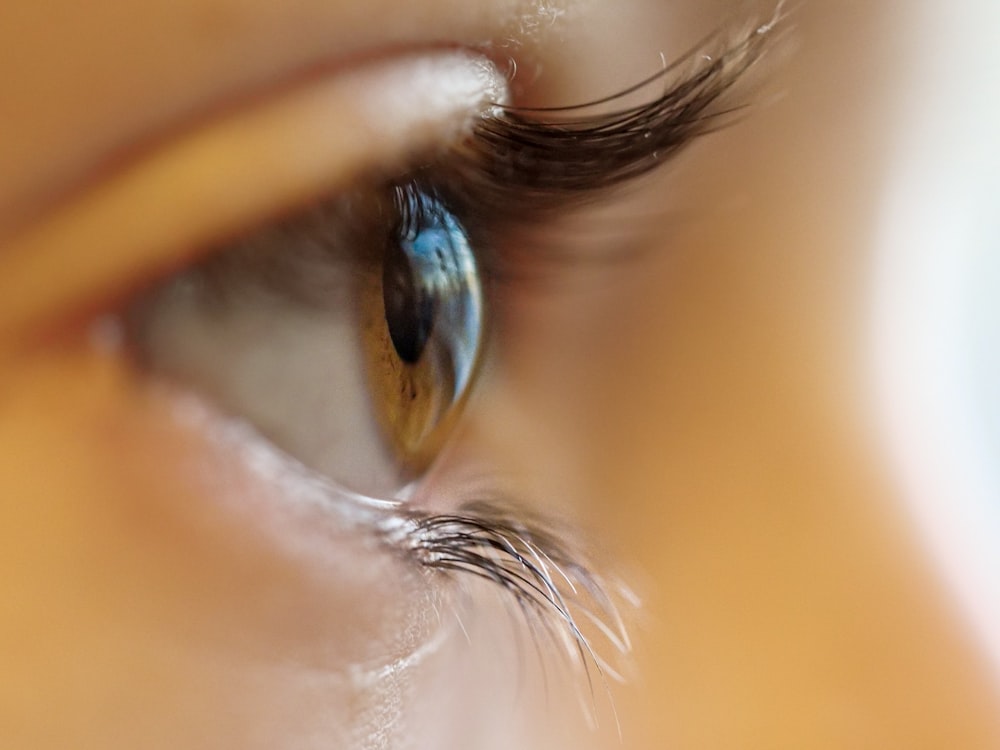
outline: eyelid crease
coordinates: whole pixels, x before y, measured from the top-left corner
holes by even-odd
[[[71,311],[94,313],[139,284],[180,267],[212,249],[219,240],[350,181],[375,163],[381,167],[402,160],[415,150],[438,148],[460,136],[483,110],[493,107],[505,90],[504,78],[481,56],[462,50],[436,50],[393,58],[307,84],[241,111],[230,113],[163,147],[126,171],[109,178],[81,198],[5,243],[0,259],[3,294],[0,300],[0,344],[22,345],[42,326]]]

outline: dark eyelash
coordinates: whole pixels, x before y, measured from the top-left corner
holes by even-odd
[[[482,118],[469,136],[453,148],[439,166],[417,171],[414,182],[442,194],[460,215],[465,209],[502,217],[532,217],[583,200],[657,169],[695,139],[723,126],[743,105],[725,101],[728,92],[761,57],[773,40],[773,31],[781,13],[780,5],[774,17],[765,24],[756,24],[736,37],[737,41],[724,45],[718,32],[655,75],[610,97],[572,107],[544,108],[500,107],[494,115]],[[664,84],[665,92],[648,103],[590,116],[583,112],[597,105],[609,104],[652,84]],[[448,185],[462,185],[461,194],[453,194]],[[474,196],[475,206],[466,206],[464,196]]]
[[[696,138],[721,127],[740,106],[722,104],[735,83],[758,61],[773,39],[772,31],[781,7],[768,23],[753,25],[727,45],[721,40],[734,38],[719,31],[655,75],[612,96],[573,107],[523,109],[498,106],[493,114],[482,117],[466,137],[443,153],[412,168],[401,181],[374,175],[353,192],[311,206],[235,244],[241,251],[219,254],[205,266],[223,270],[215,276],[260,279],[264,287],[282,291],[288,300],[324,299],[329,287],[317,282],[315,270],[326,267],[347,249],[363,264],[370,249],[372,223],[397,224],[404,219],[398,208],[432,195],[459,217],[494,279],[512,275],[503,258],[504,239],[519,227],[529,226],[580,203],[596,199],[609,189],[659,168]],[[654,83],[665,83],[665,92],[648,103],[597,115],[581,114],[595,105],[611,103]],[[316,253],[315,263],[307,263],[303,253],[271,253],[274,245],[331,249]],[[410,200],[393,201],[390,196],[402,194]]]

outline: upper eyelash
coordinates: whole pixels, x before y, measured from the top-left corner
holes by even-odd
[[[375,174],[356,191],[317,203],[250,236],[334,231],[344,234],[348,241],[327,244],[356,251],[364,245],[363,237],[353,237],[372,218],[356,211],[365,202],[355,198],[377,192],[433,195],[461,218],[473,239],[484,265],[498,278],[511,272],[502,261],[503,236],[515,226],[536,223],[566,208],[598,197],[610,188],[657,169],[701,135],[718,128],[737,107],[719,107],[727,92],[761,56],[770,42],[776,17],[767,24],[752,26],[726,46],[717,32],[655,75],[610,97],[570,107],[546,108],[495,107],[493,113],[482,117],[464,139],[433,159],[423,161],[399,181]],[[579,112],[595,105],[610,103],[646,86],[669,80],[664,92],[650,102],[604,114],[584,115]],[[311,274],[283,278],[289,299],[313,298],[318,294]],[[228,278],[236,268],[250,267],[251,271],[240,276],[257,276],[247,252],[240,252],[238,263],[223,253],[206,266],[225,265]],[[260,279],[267,288],[282,285],[282,274],[267,273]],[[281,257],[270,262],[301,267],[301,260]]]
[[[721,34],[715,33],[655,75],[609,97],[569,107],[543,108],[497,107],[494,114],[481,118],[468,136],[453,147],[440,163],[416,172],[415,181],[443,194],[451,205],[494,217],[529,219],[568,206],[659,168],[695,139],[722,126],[744,104],[724,104],[727,93],[761,57],[773,41],[775,25],[783,14],[781,4],[767,23],[753,25],[727,44],[720,42]],[[664,93],[647,103],[591,116],[582,112],[596,105],[611,103],[652,84],[667,82]],[[461,185],[460,195],[449,191],[448,184]],[[474,196],[475,206],[465,204],[464,196]]]

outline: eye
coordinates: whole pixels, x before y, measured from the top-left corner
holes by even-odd
[[[241,237],[210,255],[207,260],[143,295],[128,314],[131,345],[145,367],[190,386],[248,422],[289,455],[357,493],[386,498],[394,496],[428,467],[452,430],[474,377],[483,339],[484,301],[476,256],[460,219],[429,189],[405,182],[387,185],[369,184],[300,210],[274,225]]]
[[[446,148],[419,161],[410,174],[387,179],[379,175],[356,180],[353,187],[220,247],[205,260],[143,295],[128,315],[132,346],[140,361],[155,372],[187,384],[237,418],[245,420],[289,455],[348,489],[374,498],[400,498],[431,464],[453,430],[478,369],[487,319],[479,255],[501,266],[512,236],[519,236],[518,259],[544,254],[543,246],[533,246],[531,229],[608,189],[650,171],[703,132],[718,127],[725,93],[761,54],[769,26],[761,26],[716,55],[703,55],[691,70],[644,105],[590,115],[591,104],[547,111],[494,107]],[[641,85],[662,83],[665,70]]]

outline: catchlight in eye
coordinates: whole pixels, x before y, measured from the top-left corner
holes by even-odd
[[[192,387],[238,419],[243,419],[294,458],[354,492],[388,499],[424,473],[450,434],[473,379],[483,338],[484,302],[475,255],[460,221],[439,199],[409,183],[397,186],[358,190],[315,205],[238,240],[142,296],[131,310],[129,330],[139,361],[153,371]]]

